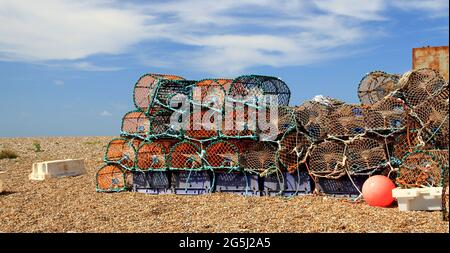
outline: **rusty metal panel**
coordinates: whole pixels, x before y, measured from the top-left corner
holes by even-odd
[[[446,81],[448,82],[449,78],[449,46],[440,46],[438,47],[433,47],[413,48],[413,69],[426,68],[430,68],[439,71]]]

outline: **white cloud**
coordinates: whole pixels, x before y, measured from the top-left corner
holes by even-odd
[[[76,62],[69,65],[70,66],[78,70],[87,71],[115,71],[123,69],[124,68],[118,67],[112,67],[98,66],[92,63],[84,61],[80,61],[82,62]]]
[[[70,60],[81,59],[94,54],[115,54],[124,52],[132,45],[152,36],[158,30],[158,26],[151,26],[147,22],[151,21],[152,17],[141,13],[135,9],[114,6],[108,1],[87,1],[49,0],[35,1],[13,0],[1,0],[0,8],[0,57],[4,59],[14,59],[28,61],[53,60]]]
[[[383,20],[386,18],[379,14],[384,9],[386,5],[384,0],[372,0],[368,1],[354,0],[315,0],[314,2],[318,7],[318,8],[327,12],[358,19],[365,20]]]
[[[66,83],[62,80],[54,80],[53,83],[55,86],[64,86],[65,84]]]
[[[158,67],[178,67],[190,70],[194,69],[214,73],[233,75],[255,66],[285,66],[302,65],[339,56],[348,49],[357,50],[354,46],[372,37],[377,25],[396,17],[386,16],[390,7],[399,10],[422,10],[432,17],[442,15],[442,11],[448,11],[448,4],[438,0],[410,1],[399,0],[395,1],[379,0],[364,1],[354,0],[323,0],[319,1],[301,0],[247,0],[205,1],[199,0],[161,1],[149,3],[127,3],[115,0],[83,0],[79,1],[59,0],[44,0],[35,2],[15,0],[1,0],[0,8],[0,59],[14,61],[36,62],[57,65],[85,71],[116,71],[122,68],[113,66],[102,66],[87,57],[92,56],[128,53],[133,54],[136,61],[147,66]],[[177,47],[157,47],[165,42],[177,45]],[[132,47],[140,43],[139,48]]]
[[[392,2],[392,5],[401,9],[409,11],[418,11],[422,12],[429,13],[430,17],[436,18],[437,17],[448,17],[449,9],[449,0],[397,0]]]
[[[105,110],[101,112],[100,115],[100,116],[105,117],[113,116],[112,115],[112,113],[108,112],[110,111]]]

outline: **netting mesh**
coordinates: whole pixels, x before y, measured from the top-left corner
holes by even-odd
[[[279,161],[282,166],[290,172],[294,171],[298,168],[300,164],[305,162],[310,147],[312,143],[310,139],[303,133],[296,129],[292,129],[285,133],[281,140],[277,156]]]
[[[150,121],[146,114],[144,112],[138,111],[132,111],[127,113],[126,113],[122,120],[121,133],[122,135],[134,137],[144,138],[149,134],[150,128]]]
[[[162,145],[156,142],[144,141],[140,146],[137,151],[136,164],[136,170],[141,171],[164,170],[166,169],[166,158],[167,152],[166,148]]]
[[[243,137],[252,138],[257,137],[256,129],[256,121],[253,121],[253,118],[249,116],[251,112],[248,107],[242,108],[235,108],[232,112],[227,114],[223,119],[223,123],[220,131],[220,135],[226,138],[245,138]],[[228,124],[227,122],[228,119]]]
[[[226,92],[230,88],[231,80],[229,79],[205,79],[195,84],[195,87],[200,90],[199,95],[201,99],[202,104],[201,105],[208,108],[212,108],[218,110],[223,110],[224,104],[225,104]]]
[[[158,82],[157,92],[152,102],[151,106],[158,105],[167,108],[172,108],[170,104],[171,100],[174,96],[182,96],[182,95],[186,98],[192,97],[192,93],[195,81],[182,80],[171,80],[163,79]]]
[[[157,74],[146,74],[141,76],[137,82],[134,88],[133,97],[134,102],[136,107],[142,111],[147,112],[151,104],[157,88],[158,81],[162,79],[175,80],[183,80],[183,78],[178,76],[171,75]]]
[[[345,154],[346,156],[347,167],[350,175],[364,175],[373,174],[377,170],[386,166],[388,162],[388,158],[386,157],[385,148],[383,143],[377,140],[368,138],[359,138],[361,139],[356,139],[348,143],[347,149]]]
[[[359,135],[366,133],[366,123],[365,118],[368,110],[358,105],[345,104],[338,107],[332,110],[327,116],[328,135],[338,137],[345,137]]]
[[[188,130],[185,131],[185,135],[192,139],[197,140],[216,138],[219,133],[220,126],[222,123],[222,114],[216,111],[207,111],[203,110],[196,112],[192,112],[189,117],[189,122],[190,126]],[[216,119],[221,121],[217,122],[215,121]]]
[[[130,170],[134,169],[136,153],[136,151],[139,146],[141,141],[138,139],[134,139],[119,138],[111,140],[107,146],[104,158],[105,163],[114,163],[119,164],[126,169]]]
[[[207,167],[215,169],[239,169],[239,164],[240,156],[238,147],[236,147],[233,143],[226,141],[216,141],[209,145],[206,149],[206,153],[205,160],[206,158]]]
[[[150,117],[149,124],[149,132],[152,137],[160,138],[161,137],[177,137],[181,136],[181,129],[175,125],[171,123],[171,118],[174,112],[168,109],[161,110],[154,115]],[[177,122],[182,122],[182,115],[180,114]]]
[[[385,72],[381,71],[373,71],[364,76],[360,82],[358,89],[358,96],[362,104],[369,105],[373,104],[381,100],[386,96],[400,87],[398,83],[399,79],[398,75],[389,74]]]
[[[402,159],[402,163],[399,169],[398,176],[396,180],[397,184],[403,188],[420,187],[437,187],[442,185],[441,174],[442,176],[443,168],[442,163],[431,153],[427,151],[417,150],[413,152],[408,154]]]
[[[409,109],[402,100],[391,96],[387,96],[375,103],[369,108],[366,110],[365,117],[366,128],[370,131],[385,131],[396,132],[405,128],[406,126],[406,119],[409,113]]]
[[[345,145],[343,142],[332,140],[327,140],[314,146],[311,151],[310,154],[308,165],[310,173],[314,176],[320,177],[333,178],[338,178],[345,174],[345,163],[344,159],[345,153]]]
[[[319,141],[325,139],[328,133],[328,122],[326,118],[331,108],[322,104],[316,102],[308,101],[299,106],[294,108],[294,113],[299,127],[304,129],[311,139],[315,141]]]
[[[442,90],[446,83],[442,76],[436,71],[432,69],[425,68],[408,72],[403,75],[399,82],[400,91],[405,101],[409,106],[413,108],[418,105],[429,99],[434,97]]]
[[[96,187],[98,192],[117,192],[126,190],[126,171],[118,165],[112,164],[108,164],[99,169],[96,175]]]
[[[277,148],[274,144],[267,142],[257,142],[247,146],[246,151],[241,154],[240,161],[240,167],[248,171],[255,172],[263,172],[270,169],[276,167],[276,160]]]
[[[174,146],[171,150],[169,156],[169,169],[175,170],[196,169],[202,169],[202,155],[203,157],[202,151],[198,146],[192,142],[188,141],[182,141]]]
[[[229,95],[236,97],[242,96],[243,97],[253,97],[257,98],[258,96],[267,95],[272,95],[277,96],[278,100],[278,105],[285,106],[289,104],[290,96],[290,91],[288,86],[281,80],[277,78],[273,77],[254,75],[248,75],[246,76],[241,76],[234,79],[229,92]]]

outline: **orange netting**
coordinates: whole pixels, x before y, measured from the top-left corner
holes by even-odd
[[[124,169],[117,165],[107,165],[99,169],[96,176],[96,183],[98,191],[113,192],[124,190],[126,187],[126,173]]]
[[[166,159],[167,151],[164,147],[158,143],[154,142],[143,142],[139,148],[137,152],[137,161],[136,168],[141,171],[166,169]]]
[[[221,168],[225,167],[230,168],[237,168],[239,165],[239,149],[235,145],[230,142],[224,141],[218,141],[209,145],[206,149],[206,155],[205,157],[207,162],[207,166],[214,168]]]
[[[170,169],[200,169],[202,166],[201,150],[198,146],[191,142],[187,141],[183,141],[175,145],[172,149],[169,156],[169,165]]]

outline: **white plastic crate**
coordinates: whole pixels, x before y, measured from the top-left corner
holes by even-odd
[[[86,173],[85,167],[85,163],[84,159],[67,159],[65,160],[59,160],[34,163],[32,168],[32,172],[29,176],[29,180],[44,180],[48,178],[75,176],[81,175]]]
[[[399,188],[393,189],[392,193],[394,198],[397,198],[399,210],[402,211],[435,211],[442,210],[442,187],[426,187],[428,188],[423,188],[401,189]]]

